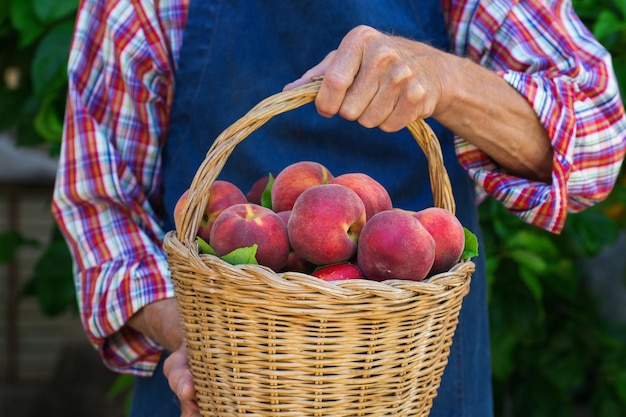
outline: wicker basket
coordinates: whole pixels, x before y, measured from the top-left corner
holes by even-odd
[[[203,416],[387,416],[428,416],[446,365],[463,298],[468,292],[474,265],[471,261],[460,262],[449,271],[421,282],[397,280],[384,281],[353,280],[331,283],[300,273],[278,273],[258,265],[231,265],[214,256],[199,254],[195,234],[209,190],[236,145],[274,116],[313,101],[320,85],[318,80],[294,90],[277,94],[261,102],[246,115],[227,129],[216,139],[191,183],[189,199],[178,219],[178,230],[167,233],[163,244],[168,256],[200,409]],[[438,140],[427,125],[419,119],[407,127],[427,156],[435,205],[454,212],[455,208],[448,176],[444,167]]]

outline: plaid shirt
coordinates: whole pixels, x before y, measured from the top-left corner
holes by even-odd
[[[75,275],[81,316],[88,336],[110,369],[149,376],[159,358],[161,346],[124,325],[143,305],[174,295],[161,242],[165,232],[159,220],[161,149],[167,130],[173,83],[185,23],[187,0],[161,0],[157,2],[130,0],[83,0],[80,4],[69,62],[69,88],[63,145],[53,203],[53,213],[67,239],[75,260]],[[555,233],[561,231],[568,211],[578,211],[602,199],[610,192],[624,156],[626,121],[609,56],[575,16],[568,0],[489,1],[485,0],[442,0],[454,54],[466,56],[499,74],[528,99],[550,136],[555,151],[551,185],[508,176],[484,153],[459,137],[456,141],[458,158],[482,192],[493,196],[523,220]]]

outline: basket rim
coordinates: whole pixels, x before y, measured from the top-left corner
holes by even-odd
[[[252,264],[241,264],[233,265],[214,255],[199,252],[197,243],[190,247],[178,238],[176,231],[171,231],[166,234],[163,245],[167,252],[171,269],[173,263],[185,264],[196,271],[194,286],[198,289],[204,288],[208,291],[212,291],[209,282],[202,284],[203,272],[215,269],[228,272],[230,277],[240,277],[240,283],[232,282],[232,285],[246,285],[246,277],[253,276],[255,282],[264,281],[268,288],[274,288],[279,289],[281,294],[291,294],[298,296],[308,291],[321,293],[339,300],[344,300],[360,298],[369,295],[388,300],[405,300],[419,294],[440,294],[461,289],[465,294],[469,289],[471,276],[475,270],[475,263],[470,259],[461,260],[449,270],[429,277],[420,281],[414,280],[392,279],[381,281],[377,281],[366,279],[357,279],[326,281],[305,273],[288,271],[284,272],[276,272],[267,266]],[[173,272],[172,279],[177,280],[177,276]]]

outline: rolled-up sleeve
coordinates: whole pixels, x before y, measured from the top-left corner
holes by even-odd
[[[477,11],[467,22],[456,26],[456,53],[461,53],[497,73],[528,100],[549,135],[554,151],[552,178],[551,185],[511,176],[502,171],[487,155],[461,138],[456,139],[456,148],[459,160],[476,183],[482,194],[493,196],[511,212],[527,222],[555,233],[562,231],[568,213],[582,210],[604,199],[611,191],[619,173],[626,146],[626,119],[610,55],[595,39],[574,13],[570,2],[561,0],[547,1],[502,2],[496,7],[491,2],[475,3],[470,9]]]
[[[156,10],[146,3],[146,9],[138,9],[133,2],[81,1],[68,66],[68,91],[63,140],[52,206],[53,214],[67,241],[74,260],[75,285],[81,318],[88,337],[111,370],[148,376],[155,367],[162,349],[156,342],[125,325],[129,318],[147,304],[174,296],[165,254],[161,246],[164,233],[159,215],[160,199],[160,148],[166,128],[172,75],[169,50],[158,23]],[[182,33],[183,3],[163,1],[165,27],[178,26],[176,33]]]

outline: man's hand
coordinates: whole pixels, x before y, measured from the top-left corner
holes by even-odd
[[[171,353],[164,363],[164,372],[170,387],[180,400],[181,408],[181,417],[200,417],[199,409],[195,399],[195,391],[192,377],[188,363],[188,353],[184,343],[179,349]]]
[[[192,378],[188,363],[187,349],[183,341],[183,335],[179,320],[179,316],[175,299],[171,298],[146,305],[129,320],[129,326],[153,339],[171,353],[164,363],[164,373],[173,392],[178,396],[181,406],[181,417],[200,417],[199,410],[195,400],[195,392]]]
[[[367,26],[359,26],[350,31],[343,39],[337,50],[331,52],[318,64],[305,73],[301,78],[286,86],[286,90],[310,81],[312,77],[324,75],[324,78],[315,102],[318,111],[322,116],[331,117],[337,114],[346,119],[356,121],[367,128],[378,127],[385,131],[398,131],[419,117],[426,118],[432,114],[440,100],[444,83],[440,77],[444,72],[435,70],[442,68],[444,53],[423,43],[416,42],[400,37],[387,35]]]
[[[310,82],[313,77],[324,77],[314,103],[320,115],[327,117],[338,115],[348,120],[356,121],[367,128],[377,127],[386,132],[399,131],[415,119],[431,117],[483,151],[511,175],[551,183],[553,151],[547,133],[528,101],[499,75],[469,60],[438,49],[424,43],[382,33],[368,26],[358,26],[350,31],[343,39],[337,49],[331,52],[319,63],[303,74],[301,78],[285,86],[285,90]]]

